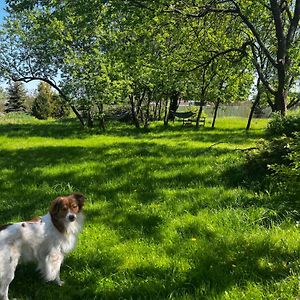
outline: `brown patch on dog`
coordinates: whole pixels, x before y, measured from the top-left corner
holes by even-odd
[[[74,193],[68,196],[61,196],[52,201],[50,211],[51,218],[54,225],[58,230],[59,232],[64,233],[66,229],[65,228],[65,218],[69,211],[75,214],[79,213],[81,211],[84,204],[85,198],[82,194],[78,193]]]
[[[0,231],[4,230],[8,227],[12,225],[13,224],[6,224],[4,225],[0,225]]]
[[[41,222],[42,218],[41,220],[41,217],[37,216],[35,217],[34,217],[29,221],[25,222],[28,223],[37,223]]]

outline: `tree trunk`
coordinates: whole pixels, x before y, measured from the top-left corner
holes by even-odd
[[[267,99],[266,97],[266,100],[270,107],[272,111],[273,112],[275,112],[276,111],[274,103],[272,101],[271,96],[269,92],[267,92],[266,95]]]
[[[276,111],[281,113],[282,116],[285,116],[287,111],[286,101],[287,95],[286,91],[283,89],[278,89],[278,90],[275,95],[275,109]]]
[[[168,119],[169,121],[168,114],[168,108],[169,100],[167,96],[166,98],[165,108],[164,121],[164,125],[167,126],[168,124]]]
[[[218,98],[216,103],[215,106],[213,120],[212,124],[212,128],[215,128],[215,123],[216,119],[219,106],[220,102],[220,98]]]
[[[259,86],[259,81],[258,79],[257,90],[257,94],[254,102],[251,108],[246,128],[247,132],[250,129],[251,123],[255,109],[256,107],[259,103],[261,96],[261,90]]]
[[[146,89],[145,89],[142,94],[141,96],[139,92],[139,95],[138,100],[139,98],[136,108],[136,116],[138,117],[139,114],[141,110],[143,100],[144,100],[146,93]]]
[[[179,106],[179,99],[180,93],[178,92],[173,92],[170,97],[170,102],[168,118],[172,121],[174,121],[175,117],[174,113],[176,112]]]
[[[161,113],[162,103],[162,99],[159,100],[158,115],[158,119],[160,122],[161,118]]]
[[[81,115],[74,105],[72,105],[70,106],[72,110],[75,114],[78,119],[83,127],[85,126],[85,125],[84,121]]]
[[[145,118],[144,125],[144,129],[148,129],[149,125],[150,109],[151,96],[151,92],[149,91],[147,99],[146,109]]]
[[[136,111],[134,100],[134,95],[129,95],[130,102],[131,106],[131,110],[133,122],[136,128],[140,128],[140,126],[139,121],[137,116]]]
[[[66,103],[70,103],[70,101],[69,97],[65,94],[63,92],[52,80],[45,78],[37,76],[28,76],[30,77],[15,78],[11,78],[15,81],[22,81],[26,83],[37,80],[42,81],[47,83],[56,90],[60,95],[66,102]],[[71,108],[80,122],[83,127],[85,126],[85,123],[83,118],[79,112],[74,105],[70,105]]]
[[[87,113],[87,126],[91,128],[93,127],[93,116],[90,108],[88,108]]]
[[[197,117],[196,122],[196,127],[198,130],[199,126],[200,121],[199,123],[202,113],[203,109],[203,105],[201,103],[199,108]]]
[[[99,128],[103,130],[104,132],[105,130],[105,123],[103,109],[103,103],[101,103],[97,104],[97,105],[99,113]]]
[[[157,119],[158,121],[158,111],[159,103],[158,99],[155,103],[155,106],[153,111],[154,117],[155,122]]]

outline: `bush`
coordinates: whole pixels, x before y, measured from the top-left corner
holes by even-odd
[[[292,112],[285,116],[283,116],[279,114],[274,114],[266,129],[266,134],[268,138],[272,138],[272,137],[285,135],[288,136],[292,136],[294,132],[299,132],[300,130],[300,108],[299,110]]]
[[[278,164],[289,165],[290,161],[289,156],[291,150],[290,145],[293,141],[293,137],[289,137],[285,136],[273,138],[272,140],[260,140],[255,150],[250,151],[247,155],[247,169],[252,178],[268,175],[271,173],[269,166],[274,164]]]
[[[289,194],[298,195],[298,199],[300,200],[300,136],[298,132],[290,141],[286,146],[288,149],[288,154],[284,158],[288,163],[282,164],[284,163],[276,163],[269,165],[269,168],[272,172],[272,177],[274,178],[281,190]]]
[[[261,140],[256,149],[248,153],[246,167],[247,172],[250,178],[254,179],[259,185],[260,189],[268,190],[274,201],[273,204],[277,205],[278,210],[283,211],[296,211],[300,209],[300,135],[299,133],[300,117],[299,111],[284,117],[275,115],[268,125],[267,130],[268,140]]]
[[[61,98],[59,95],[53,95],[51,101],[51,117],[58,119],[61,118],[68,116],[70,114],[70,110],[69,108]]]

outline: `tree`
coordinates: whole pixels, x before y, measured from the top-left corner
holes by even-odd
[[[38,93],[33,103],[32,109],[32,113],[36,118],[41,119],[47,119],[51,115],[52,95],[51,87],[47,84],[43,82],[41,82],[38,87]]]
[[[69,106],[63,100],[60,96],[61,95],[52,93],[51,102],[51,117],[58,119],[61,118],[68,116],[70,112]]]
[[[300,0],[265,0],[261,1],[239,0],[231,0],[227,1],[218,0],[214,1],[204,1],[206,5],[197,7],[195,13],[188,12],[178,9],[172,10],[177,13],[183,13],[190,17],[202,17],[210,13],[229,15],[234,19],[238,16],[244,27],[243,34],[245,39],[250,41],[251,50],[253,55],[253,63],[260,79],[264,86],[273,97],[273,107],[275,111],[279,111],[282,115],[286,115],[288,95],[290,90],[299,74],[298,64],[300,59],[298,50],[299,46],[299,30],[300,8]],[[263,67],[266,59],[269,66],[268,73]],[[273,75],[272,80],[268,80],[270,69]]]
[[[7,102],[5,104],[5,110],[4,108],[5,113],[16,112],[25,112],[26,110],[24,103],[26,98],[26,92],[24,87],[22,83],[18,82],[11,82],[7,90],[8,96]]]
[[[0,89],[0,113],[3,112],[4,112],[5,103],[7,100],[7,95],[5,91],[1,86]]]

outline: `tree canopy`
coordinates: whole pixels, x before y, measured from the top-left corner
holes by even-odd
[[[176,93],[182,98],[203,102],[230,101],[248,99],[255,77],[259,77],[268,95],[268,102],[273,111],[278,111],[284,115],[287,109],[299,101],[299,97],[289,97],[291,90],[299,78],[299,32],[300,0],[273,0],[251,1],[246,0],[148,1],[93,0],[76,2],[51,0],[44,1],[7,0],[9,15],[3,26],[0,37],[0,64],[2,76],[18,81],[42,80],[53,86],[71,106],[76,115],[80,118],[78,109],[84,105],[87,110],[96,107],[101,116],[103,104],[130,102],[134,114],[139,115],[149,103],[161,98],[167,99]]]

